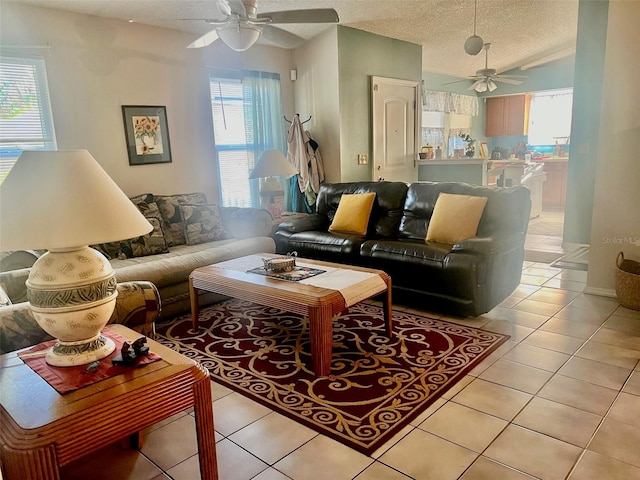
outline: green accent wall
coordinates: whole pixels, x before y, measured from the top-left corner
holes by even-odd
[[[574,97],[572,114],[571,143],[572,147],[568,167],[567,194],[564,223],[563,242],[590,244],[597,157],[601,107],[603,92],[603,82],[608,22],[609,0],[595,1],[580,0],[579,4],[576,61],[575,66]]]
[[[341,181],[346,182],[372,180],[372,152],[373,141],[372,137],[371,76],[379,76],[420,82],[422,75],[422,46],[378,35],[347,27],[338,26],[338,59],[340,111],[340,139]],[[361,152],[369,155],[368,165],[357,165],[357,156]]]

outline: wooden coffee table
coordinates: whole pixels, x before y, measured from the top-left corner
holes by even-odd
[[[271,254],[257,254],[196,269],[189,276],[193,328],[197,330],[199,310],[198,290],[204,290],[302,315],[309,317],[311,352],[314,373],[319,376],[326,376],[330,374],[332,349],[333,317],[339,314],[349,306],[343,295],[338,290],[303,284],[253,273],[246,273],[247,265],[262,266],[261,258],[278,257]],[[362,300],[387,292],[383,298],[383,307],[388,336],[392,335],[392,315],[391,278],[383,271],[366,268],[298,258],[297,265],[309,265],[322,269],[323,267],[369,273],[377,275],[384,281],[379,285],[366,290],[366,295]],[[370,281],[353,284],[354,289],[369,285]]]
[[[201,478],[205,480],[218,479],[209,371],[192,360],[149,339],[146,345],[163,359],[65,394],[60,394],[27,365],[13,352],[0,356],[0,452],[5,480],[59,480],[59,468],[93,451],[127,437],[137,440],[138,432],[164,419],[194,406]],[[109,325],[112,330],[132,342],[141,335],[121,325]]]

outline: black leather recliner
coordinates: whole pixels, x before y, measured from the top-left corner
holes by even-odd
[[[490,310],[507,297],[519,285],[524,256],[524,245],[531,204],[529,191],[526,187],[492,188],[453,182],[418,182],[408,185],[402,182],[355,182],[322,185],[316,203],[316,212],[308,217],[282,222],[275,234],[277,253],[297,252],[299,256],[342,263],[366,266],[383,270],[391,276],[394,301],[456,316],[477,316]],[[425,242],[426,234],[436,201],[440,192],[484,196],[488,199],[475,237],[453,244]],[[343,193],[362,193],[375,192],[376,196],[366,236],[331,233],[328,229]]]

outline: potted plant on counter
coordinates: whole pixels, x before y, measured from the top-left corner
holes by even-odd
[[[475,141],[469,134],[463,133],[462,132],[458,135],[466,142],[465,151],[465,155],[468,157],[474,157],[475,153]]]

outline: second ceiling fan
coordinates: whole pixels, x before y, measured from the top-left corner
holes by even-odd
[[[290,10],[262,13],[258,14],[256,0],[214,0],[222,17],[202,20],[215,27],[188,46],[190,48],[200,48],[211,44],[219,38],[227,45],[234,50],[241,51],[247,50],[262,36],[266,39],[286,48],[292,48],[303,42],[303,38],[273,25],[279,24],[334,23],[340,21],[337,12],[333,9],[318,9]]]
[[[520,75],[502,75],[497,73],[496,69],[488,68],[488,51],[491,45],[490,43],[486,43],[482,46],[485,52],[485,68],[483,69],[477,70],[475,75],[468,78],[475,80],[475,82],[467,89],[478,91],[476,92],[494,91],[497,87],[496,82],[501,82],[514,85],[522,84],[522,79],[526,79],[526,76]]]

